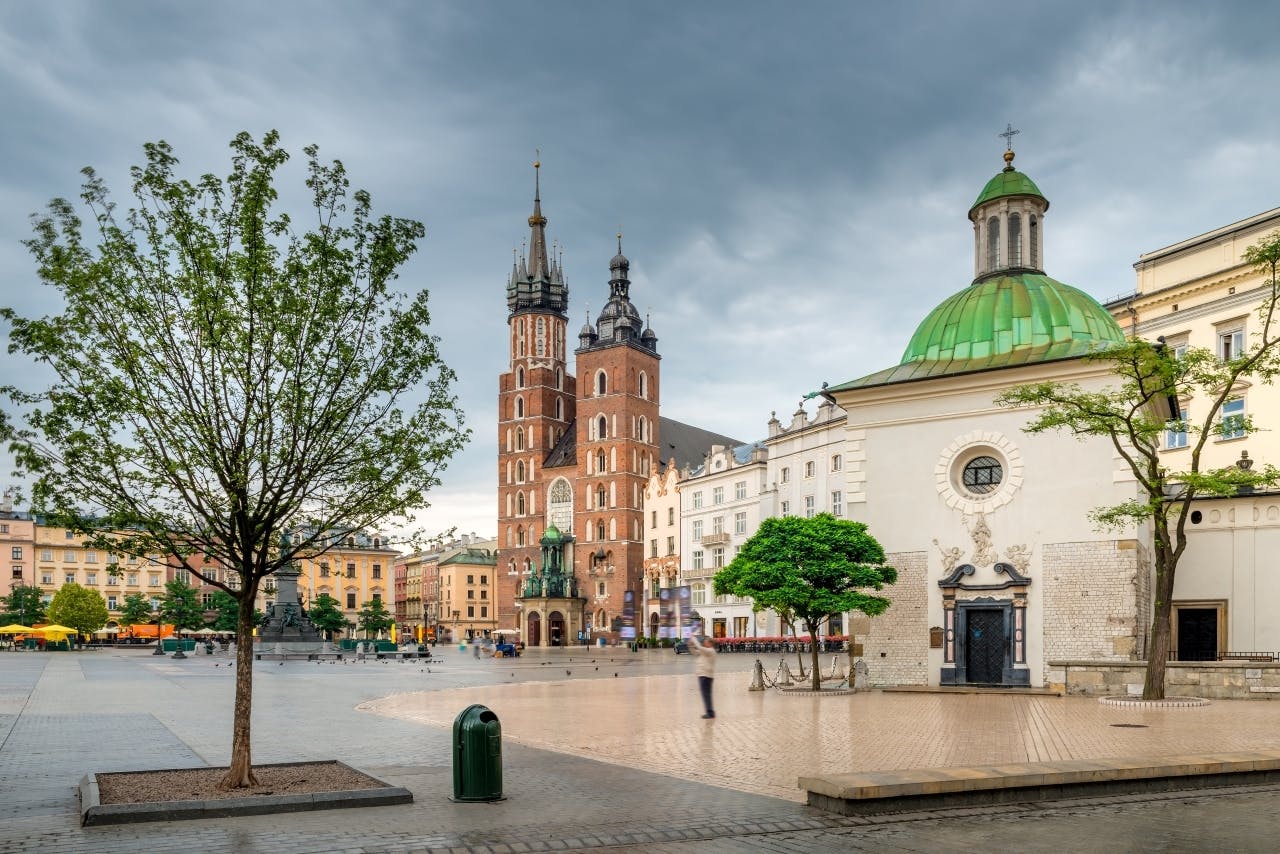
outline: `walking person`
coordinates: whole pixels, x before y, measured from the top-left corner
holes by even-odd
[[[700,631],[695,631],[690,634],[688,642],[689,651],[695,656],[695,666],[705,711],[701,718],[712,719],[716,717],[712,701],[712,689],[716,664],[716,650],[713,644],[707,643],[705,635],[700,635]]]

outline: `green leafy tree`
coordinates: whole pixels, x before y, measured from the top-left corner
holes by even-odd
[[[145,164],[132,169],[133,208],[122,212],[101,179],[86,169],[80,207],[55,198],[27,241],[41,280],[62,295],[62,312],[29,319],[5,308],[11,352],[38,362],[54,377],[49,389],[4,389],[13,405],[0,412],[20,474],[32,477],[32,509],[83,535],[86,547],[133,555],[155,555],[236,599],[238,648],[230,757],[223,788],[253,786],[251,732],[254,602],[266,578],[294,561],[321,556],[341,541],[330,532],[377,528],[422,506],[448,460],[468,439],[452,389],[454,376],[440,357],[424,290],[407,294],[392,287],[425,231],[419,222],[374,214],[369,193],[352,190],[341,162],[322,163],[314,146],[306,148],[307,232],[277,208],[276,175],[289,157],[273,130],[259,141],[244,132],[232,140],[230,174],[183,178],[169,144],[146,144]],[[225,567],[232,578],[214,576],[209,566]],[[93,519],[77,510],[78,505],[99,508]]]
[[[210,627],[221,632],[234,632],[237,627],[239,607],[237,600],[228,593],[222,590],[217,590],[212,595],[211,608],[214,612],[214,617]],[[260,624],[262,615],[261,611],[255,611],[255,624]]]
[[[98,591],[72,582],[63,585],[54,595],[48,609],[48,618],[54,623],[76,629],[79,634],[84,635],[92,634],[105,626],[109,615],[105,600]]]
[[[42,600],[43,592],[38,586],[18,585],[12,588],[9,595],[0,599],[3,604],[4,613],[0,618],[5,623],[16,623],[30,627],[37,622],[43,622],[46,617],[46,607]]]
[[[334,633],[342,633],[347,627],[347,621],[339,606],[338,601],[328,594],[321,594],[312,601],[312,606],[309,610],[308,615],[313,625],[325,632],[328,639],[332,640]]]
[[[1150,524],[1153,546],[1154,598],[1143,693],[1143,699],[1162,699],[1165,694],[1165,671],[1171,648],[1172,597],[1177,568],[1187,546],[1186,525],[1195,498],[1234,495],[1242,488],[1276,484],[1280,472],[1269,464],[1254,471],[1250,465],[1206,469],[1202,455],[1210,438],[1245,436],[1257,430],[1249,416],[1222,417],[1223,405],[1239,395],[1239,382],[1248,379],[1270,384],[1280,372],[1280,330],[1277,326],[1277,295],[1280,291],[1280,230],[1246,250],[1245,259],[1265,280],[1256,331],[1242,351],[1225,360],[1206,348],[1189,348],[1176,358],[1161,341],[1136,340],[1086,357],[1107,364],[1118,382],[1101,390],[1087,389],[1077,384],[1048,382],[1017,387],[998,396],[997,403],[1007,407],[1031,407],[1037,410],[1023,430],[1032,433],[1059,431],[1078,437],[1100,437],[1107,440],[1135,477],[1138,496],[1122,503],[1095,508],[1090,515],[1099,529],[1129,529]],[[1171,457],[1160,454],[1162,435],[1168,430],[1188,433],[1189,453]],[[1191,401],[1197,420],[1190,421],[1177,402]],[[1182,469],[1168,468],[1182,462]]]
[[[357,626],[364,632],[367,638],[370,634],[376,635],[389,629],[393,623],[394,619],[381,599],[375,599],[365,603],[357,615]]]
[[[153,618],[153,608],[150,598],[140,593],[131,593],[126,595],[121,612],[120,623],[125,626],[129,626],[152,623]]]
[[[830,616],[856,610],[871,616],[883,613],[890,606],[890,599],[863,592],[868,589],[878,591],[897,581],[896,569],[884,565],[885,554],[879,542],[867,532],[866,524],[839,519],[824,512],[809,518],[789,516],[766,519],[729,564],[716,574],[712,583],[716,594],[750,597],[755,603],[803,622],[811,641],[811,683],[813,690],[821,690],[817,635],[821,623]]]
[[[201,628],[204,624],[204,609],[199,599],[198,591],[180,579],[176,579],[166,582],[164,595],[161,599],[158,610],[163,620],[175,626],[176,630],[189,630]]]

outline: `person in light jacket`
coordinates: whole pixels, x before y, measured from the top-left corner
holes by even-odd
[[[704,719],[712,719],[716,717],[712,702],[712,692],[716,663],[716,650],[713,644],[705,642],[706,638],[695,631],[691,633],[688,642],[689,651],[694,655],[699,687],[705,708]]]

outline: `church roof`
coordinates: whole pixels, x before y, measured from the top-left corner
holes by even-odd
[[[708,449],[715,445],[720,445],[731,448],[743,445],[743,441],[664,417],[659,418],[659,436],[662,446],[659,457],[664,464],[675,457],[677,468],[700,465]]]
[[[700,464],[708,448],[718,444],[730,447],[735,447],[744,444],[739,440],[665,417],[659,416],[658,434],[661,444],[659,456],[663,466],[674,457],[678,468]],[[548,454],[543,463],[543,469],[576,465],[576,420],[568,425],[564,434]]]
[[[1124,341],[1124,334],[1110,314],[1087,293],[1041,274],[1024,271],[984,278],[945,300],[922,321],[905,349],[900,365],[829,388],[828,392],[1077,357]]]

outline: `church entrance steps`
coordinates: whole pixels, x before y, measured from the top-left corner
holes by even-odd
[[[1073,798],[1086,798],[1275,783],[1280,780],[1280,750],[1167,756],[1085,759],[1000,765],[906,769],[799,777],[798,786],[807,792],[809,806],[845,815],[867,815],[911,811],[998,805]]]

